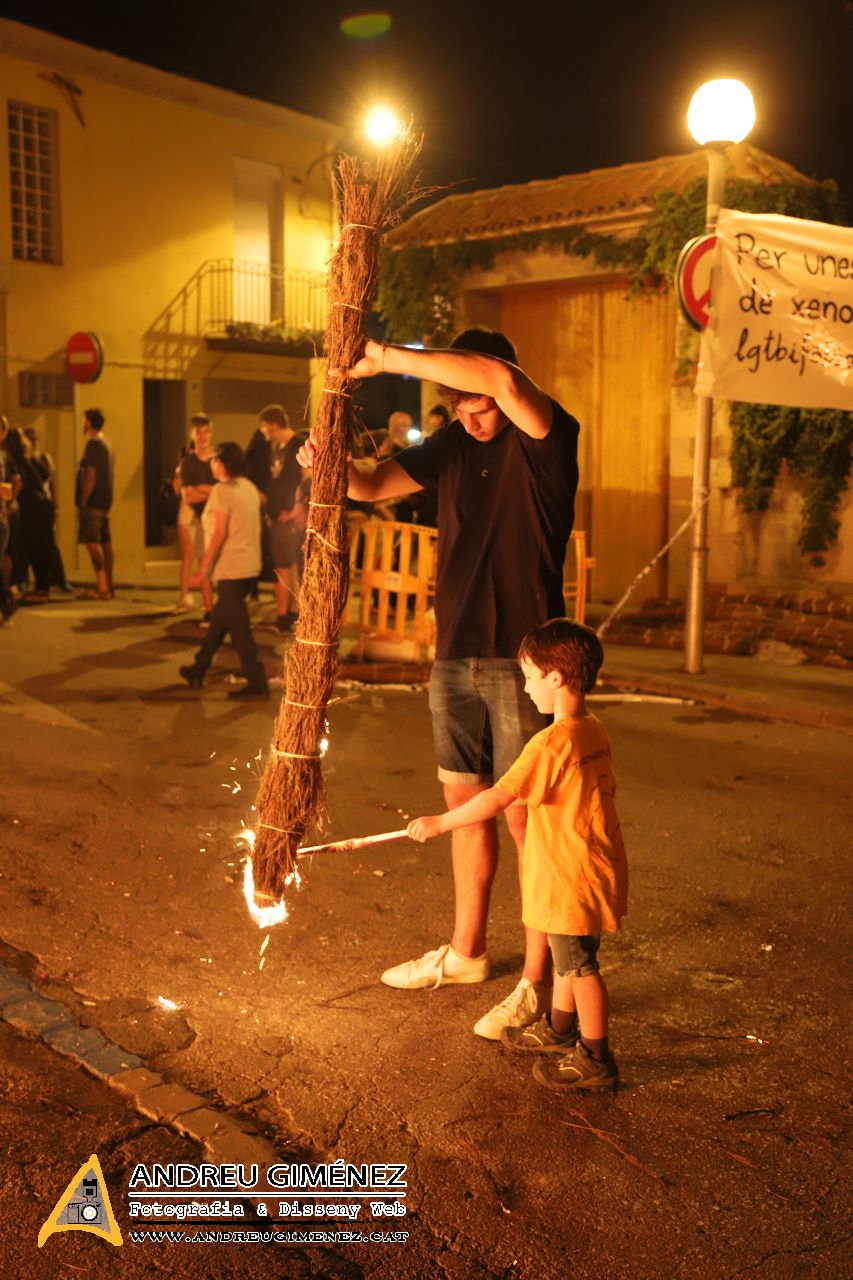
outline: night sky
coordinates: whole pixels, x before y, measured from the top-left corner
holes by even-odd
[[[1,3],[0,13],[128,57],[315,114],[354,128],[366,107],[381,98],[413,117],[426,133],[425,179],[468,187],[519,182],[683,152],[694,147],[683,118],[692,92],[703,80],[727,74],[745,80],[755,96],[759,120],[749,140],[811,176],[836,178],[844,191],[848,213],[853,213],[850,68],[853,51],[853,0],[643,0],[591,3],[484,0],[417,0],[373,6],[346,5],[325,0],[194,4],[148,2],[131,6],[100,2]],[[353,41],[340,32],[340,19],[367,9],[384,11],[393,18],[389,34],[371,41]]]

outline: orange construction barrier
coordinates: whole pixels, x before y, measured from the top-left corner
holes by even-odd
[[[436,636],[433,607],[437,534],[434,528],[400,522],[369,520],[353,530],[350,547],[350,591],[343,623],[356,627],[358,634],[353,657],[364,660],[369,641],[387,647],[399,646],[398,657],[405,661],[427,661]]]
[[[418,663],[431,658],[435,642],[434,600],[437,532],[434,528],[406,523],[369,519],[351,529],[350,554],[350,589],[343,624],[358,631],[353,657],[360,661],[374,656]],[[596,560],[587,556],[585,531],[573,531],[566,558],[564,592],[568,607],[574,602],[573,619],[583,623],[588,595],[588,575]]]
[[[574,621],[584,624],[588,593],[589,571],[595,567],[595,558],[586,556],[586,535],[584,530],[574,530],[571,535],[564,567],[563,593],[567,603],[567,613],[570,602],[574,600]]]

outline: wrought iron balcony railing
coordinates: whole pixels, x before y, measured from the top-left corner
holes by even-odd
[[[204,262],[150,327],[148,338],[221,338],[238,335],[285,340],[322,333],[325,327],[327,312],[326,274],[229,259],[217,259]]]
[[[293,337],[308,333],[320,333],[325,329],[327,310],[326,274],[231,260],[214,260],[204,265],[208,268],[203,278],[207,293],[206,333],[227,333],[235,326],[251,326],[259,330],[270,329],[278,336]]]

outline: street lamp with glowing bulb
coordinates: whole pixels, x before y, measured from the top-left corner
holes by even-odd
[[[749,89],[739,80],[719,79],[704,84],[694,94],[687,113],[687,123],[692,136],[706,151],[708,158],[708,178],[705,235],[714,235],[724,195],[728,146],[744,140],[755,123],[755,105]],[[693,533],[685,623],[684,670],[692,674],[701,674],[703,670],[704,621],[708,558],[707,534],[713,401],[711,397],[699,396],[697,400],[697,414],[692,501]],[[708,362],[707,328],[700,339],[700,365]]]
[[[751,92],[741,81],[733,79],[720,79],[707,82],[698,89],[691,100],[687,115],[688,129],[696,141],[703,146],[715,143],[725,145],[742,141],[749,134],[755,123],[755,105]]]
[[[368,113],[364,125],[365,132],[370,141],[377,145],[384,145],[394,140],[400,136],[403,127],[397,116],[390,108],[383,106],[377,106]]]

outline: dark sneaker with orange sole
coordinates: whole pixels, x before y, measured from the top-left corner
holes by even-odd
[[[526,1027],[506,1026],[501,1031],[500,1041],[504,1047],[515,1052],[565,1056],[570,1055],[576,1045],[578,1037],[576,1031],[561,1036],[555,1033],[551,1025],[550,1014],[546,1012],[535,1024]]]
[[[560,1091],[615,1091],[619,1082],[619,1073],[614,1055],[610,1053],[606,1062],[600,1063],[579,1039],[573,1052],[556,1061],[552,1058],[544,1058],[533,1066],[533,1075],[539,1083]]]

